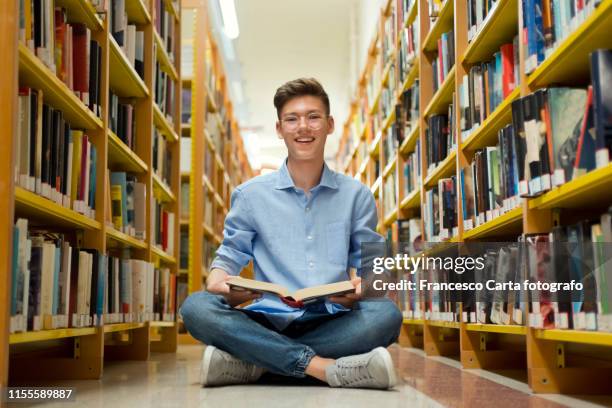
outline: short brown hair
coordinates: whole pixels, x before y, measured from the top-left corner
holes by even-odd
[[[302,96],[308,96],[306,95],[317,97],[323,102],[326,110],[326,115],[330,115],[330,105],[328,96],[319,81],[313,78],[299,78],[294,80],[287,82],[278,88],[274,97],[274,105],[277,111],[277,115],[280,119],[280,114],[282,109],[291,99]]]

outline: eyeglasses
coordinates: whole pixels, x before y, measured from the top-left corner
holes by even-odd
[[[324,116],[318,113],[312,113],[305,116],[289,115],[281,119],[282,126],[287,130],[292,131],[298,128],[302,118],[306,118],[306,123],[309,129],[314,130],[320,130],[323,126],[325,118]]]

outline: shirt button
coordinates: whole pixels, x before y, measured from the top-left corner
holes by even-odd
[[[310,263],[309,261],[309,267],[311,267],[311,269],[314,265],[315,264],[311,261]]]
[[[310,235],[308,236],[307,237],[308,240],[312,240],[314,238]]]

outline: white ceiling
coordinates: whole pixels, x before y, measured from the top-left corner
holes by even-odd
[[[337,145],[350,101],[349,92],[349,10],[355,0],[282,0],[236,0],[236,5],[241,35],[234,42],[237,58],[240,63],[244,98],[247,108],[246,121],[240,125],[245,128],[244,135],[249,138],[247,129],[253,129],[258,136],[259,144],[258,158],[263,165],[279,166],[286,155],[286,149],[282,140],[278,139],[275,130],[276,112],[273,105],[273,97],[277,88],[285,82],[300,77],[315,77],[322,83],[330,97],[331,111],[337,122],[336,132],[328,138],[326,157],[333,157],[337,149]]]
[[[300,77],[315,77],[322,83],[330,98],[331,113],[336,120],[336,130],[328,139],[326,150],[326,161],[332,166],[358,75],[365,60],[365,53],[373,32],[383,0],[235,0],[240,36],[234,41],[229,40],[222,32],[223,23],[217,1],[211,0],[210,6],[212,29],[223,51],[225,69],[230,82],[236,82],[231,89],[232,97],[251,163],[255,167],[279,167],[286,155],[286,149],[282,140],[278,139],[275,130],[276,113],[273,104],[273,97],[277,88],[287,81]]]

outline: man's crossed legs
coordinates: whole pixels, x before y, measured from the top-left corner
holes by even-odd
[[[221,385],[256,381],[264,369],[277,374],[301,378],[309,375],[327,382],[330,386],[341,387],[390,388],[395,384],[395,375],[390,356],[385,348],[397,340],[402,322],[402,314],[394,303],[384,298],[360,301],[355,304],[352,310],[335,315],[307,311],[286,329],[279,333],[263,316],[230,307],[223,297],[205,292],[197,292],[188,297],[181,308],[181,313],[185,326],[191,335],[208,346],[204,354],[202,377],[203,385]]]

